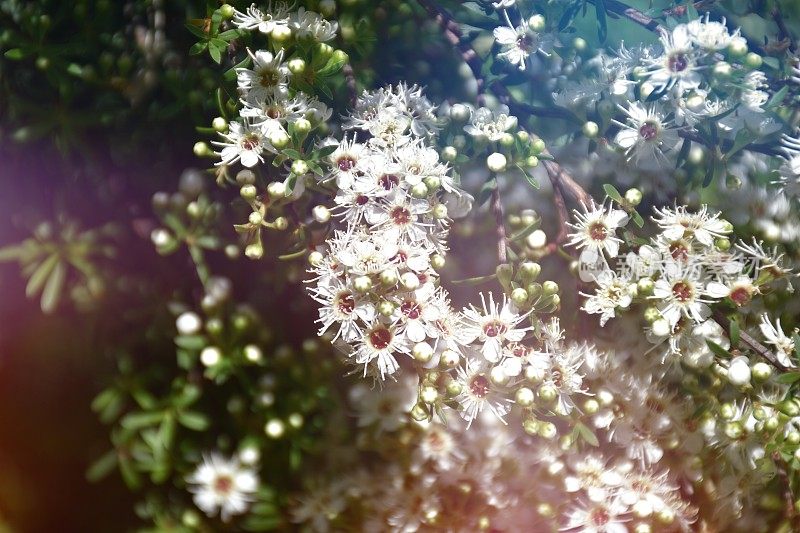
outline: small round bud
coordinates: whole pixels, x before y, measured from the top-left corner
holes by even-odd
[[[254,259],[260,259],[263,255],[263,247],[260,242],[247,245],[245,249],[245,254],[247,258]]]
[[[583,406],[585,413],[590,415],[594,414],[598,412],[600,408],[599,402],[595,398],[590,398],[585,401]]]
[[[251,170],[247,169],[243,169],[237,173],[236,178],[235,178],[238,185],[242,186],[255,184],[256,178],[255,174]]]
[[[274,220],[273,225],[275,229],[279,231],[283,231],[287,229],[288,227],[288,220],[284,217],[279,217]]]
[[[420,283],[418,276],[412,272],[405,272],[400,278],[400,283],[405,289],[410,291],[415,290],[419,287]]]
[[[168,246],[174,242],[172,234],[167,230],[163,228],[157,228],[152,231],[150,235],[151,242],[158,248],[164,248]]]
[[[654,288],[654,282],[650,277],[646,277],[640,279],[637,283],[637,288],[639,295],[646,296],[651,294]]]
[[[732,72],[732,68],[730,64],[724,61],[717,61],[714,65],[712,72],[715,76],[725,78],[730,76]]]
[[[736,386],[743,386],[749,384],[751,379],[751,371],[748,358],[743,356],[732,358],[728,369],[727,378],[730,383]]]
[[[296,132],[301,135],[305,135],[309,133],[312,127],[311,123],[308,119],[304,118],[299,118],[292,123],[292,129]]]
[[[582,131],[585,136],[589,138],[595,138],[599,133],[599,127],[597,123],[592,121],[588,121],[583,124]]]
[[[373,286],[371,278],[368,276],[358,276],[353,281],[353,285],[356,291],[361,293],[365,293],[369,291]]]
[[[193,149],[193,153],[198,157],[208,157],[214,155],[214,153],[206,142],[201,141],[194,143]]]
[[[207,367],[211,367],[217,365],[221,361],[222,355],[221,351],[217,347],[209,346],[204,348],[201,352],[200,356],[200,360],[203,365]]]
[[[387,286],[393,286],[397,284],[399,277],[397,271],[393,268],[389,268],[382,271],[379,276],[381,283]]]
[[[671,332],[671,327],[669,323],[666,319],[660,318],[652,322],[652,330],[653,334],[660,337],[664,337],[668,336]]]
[[[190,509],[183,512],[181,519],[183,525],[188,528],[193,529],[198,528],[201,522],[201,519],[198,513]]]
[[[446,349],[441,353],[440,360],[440,364],[445,368],[450,369],[454,368],[459,364],[460,360],[460,355],[455,350]]]
[[[294,58],[289,61],[287,65],[291,73],[296,75],[301,74],[305,71],[306,67],[306,63],[303,59],[299,58]]]
[[[530,148],[531,154],[538,155],[545,151],[546,146],[545,141],[540,138],[536,138],[531,144]]]
[[[260,212],[256,211],[252,211],[254,212],[251,212],[248,218],[249,223],[253,225],[259,225],[261,224],[263,220],[263,216]]]
[[[546,403],[554,402],[558,395],[558,391],[553,385],[545,384],[540,386],[537,392],[540,399]]]
[[[748,47],[745,39],[735,39],[728,45],[727,52],[733,57],[740,57],[745,56],[748,52]]]
[[[640,204],[642,200],[643,196],[642,191],[636,188],[631,188],[626,191],[625,196],[625,201],[631,206],[636,206]]]
[[[791,400],[785,400],[777,404],[778,410],[785,415],[793,418],[800,415],[800,406],[795,402]]]
[[[742,435],[744,431],[742,425],[738,422],[727,422],[724,427],[724,432],[727,437],[733,440],[739,439]]]
[[[378,312],[383,316],[390,316],[394,313],[395,309],[395,305],[391,302],[384,300],[379,303],[378,308]]]
[[[493,383],[497,385],[503,385],[508,382],[509,378],[502,366],[496,366],[491,369],[490,374],[490,378]]]
[[[506,170],[507,166],[507,161],[506,156],[498,152],[494,152],[487,157],[486,162],[488,168],[493,172],[502,172]]]
[[[539,163],[539,158],[534,155],[530,155],[532,156],[527,157],[525,161],[526,166],[530,168],[535,168]]]
[[[193,335],[199,332],[202,327],[202,321],[196,313],[192,312],[183,312],[176,320],[176,328],[180,335]]]
[[[674,522],[675,518],[675,512],[670,507],[665,505],[656,513],[656,517],[659,522],[663,524],[670,524]]]
[[[255,185],[243,185],[240,189],[240,196],[246,200],[250,201],[256,198],[257,194],[257,190]]]
[[[287,26],[276,26],[272,31],[270,35],[273,40],[279,43],[284,42],[288,40],[292,37],[292,30]]]
[[[745,56],[744,60],[744,64],[750,68],[754,69],[758,69],[762,66],[763,60],[761,56],[755,53],[751,52]]]
[[[742,179],[737,176],[733,174],[726,174],[725,184],[728,189],[736,191],[742,188],[743,183]]]
[[[309,172],[309,167],[307,162],[303,160],[295,160],[291,166],[291,172],[299,176],[304,175]]]
[[[318,251],[312,251],[308,256],[308,261],[311,266],[317,266],[321,265],[324,259],[324,255]]]
[[[450,107],[449,115],[451,119],[456,122],[463,122],[467,121],[470,117],[471,113],[469,108],[463,104],[457,103]]]
[[[515,395],[515,402],[519,405],[523,407],[528,407],[532,405],[534,401],[535,397],[533,392],[530,388],[522,387],[518,389]]]
[[[533,383],[537,383],[541,382],[544,378],[544,370],[537,368],[532,365],[530,365],[525,368],[525,377],[529,382]]]
[[[420,399],[424,402],[430,404],[434,403],[438,399],[439,395],[438,391],[435,387],[431,386],[426,386],[421,388],[420,395]]]
[[[458,152],[456,148],[452,146],[446,146],[442,151],[441,155],[443,160],[447,162],[454,162],[458,155]]]
[[[427,407],[422,403],[417,403],[412,407],[410,414],[413,419],[420,422],[429,419],[430,416]]]
[[[416,198],[424,198],[428,195],[429,191],[427,186],[422,182],[412,185],[411,192],[412,196]]]
[[[336,11],[336,0],[321,0],[319,3],[319,9],[321,14],[326,17],[330,17],[334,15]]]
[[[446,393],[448,397],[454,397],[459,395],[463,390],[463,385],[459,381],[455,380],[450,380],[446,386]]]
[[[559,287],[557,283],[553,281],[549,280],[542,283],[542,291],[545,296],[550,296],[559,293]]]
[[[425,184],[429,191],[434,191],[438,189],[441,185],[441,179],[437,176],[428,176],[423,179],[423,183]]]
[[[531,248],[535,250],[543,248],[547,242],[547,237],[544,231],[540,229],[537,229],[527,236],[526,240],[526,244]]]
[[[511,296],[511,300],[518,306],[522,306],[527,302],[528,298],[528,294],[526,290],[520,287],[513,289]]]
[[[273,418],[266,423],[264,428],[265,434],[269,437],[273,439],[277,439],[283,436],[285,432],[285,426],[283,422],[279,419]]]
[[[228,128],[228,122],[222,117],[215,117],[212,122],[212,127],[215,131],[220,132],[225,132]]]
[[[441,203],[435,205],[432,211],[433,216],[438,220],[446,219],[448,215],[448,211],[446,205]]]
[[[243,353],[245,358],[250,362],[255,363],[259,363],[263,358],[263,353],[261,349],[257,346],[253,344],[247,344],[243,349]]]
[[[269,140],[272,145],[277,149],[281,149],[285,148],[289,145],[290,139],[289,135],[282,129],[276,129],[269,134]]]
[[[753,365],[751,373],[753,378],[758,382],[762,383],[766,381],[771,377],[772,373],[772,367],[766,363],[762,362],[758,362]]]
[[[271,200],[276,200],[281,199],[285,197],[287,192],[286,186],[283,182],[278,181],[270,183],[267,187],[267,192]]]
[[[731,247],[731,243],[729,239],[724,237],[720,237],[715,239],[714,243],[716,248],[721,251],[728,251]]]
[[[316,205],[312,210],[312,215],[314,220],[319,223],[322,224],[326,223],[330,220],[331,216],[330,210],[324,205]]]
[[[583,38],[577,37],[573,40],[573,47],[575,50],[580,52],[586,49],[587,45],[587,43]]]
[[[446,261],[445,257],[439,254],[434,254],[431,258],[431,265],[436,271],[440,270],[445,267]]]
[[[529,28],[536,32],[540,32],[545,29],[545,17],[540,14],[536,14],[531,16],[528,20]]]
[[[231,5],[226,3],[219,7],[219,11],[223,18],[223,19],[227,20],[232,18],[236,10]]]
[[[539,427],[539,421],[533,418],[526,418],[523,422],[523,430],[528,434],[533,436],[538,435]]]
[[[530,135],[527,131],[523,130],[519,130],[518,132],[517,130],[516,137],[524,144],[528,144],[530,141]]]
[[[420,342],[415,344],[412,350],[412,355],[414,359],[421,363],[428,363],[432,358],[434,354],[434,350],[428,343],[424,342]]]
[[[540,422],[538,430],[539,428],[538,434],[542,437],[549,440],[555,438],[558,434],[556,426],[551,422]]]
[[[520,265],[520,271],[522,275],[526,280],[531,281],[535,280],[539,276],[541,272],[541,267],[538,263],[532,262],[525,262]]]
[[[514,145],[515,141],[515,139],[513,135],[507,132],[503,134],[502,134],[499,141],[500,145],[506,147],[510,147]]]

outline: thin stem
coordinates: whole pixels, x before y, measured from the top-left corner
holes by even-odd
[[[206,288],[209,280],[210,274],[208,267],[206,263],[202,249],[198,246],[194,244],[189,244],[188,247],[191,257],[195,266],[198,277],[204,288]]]
[[[779,30],[778,37],[782,40],[787,40],[789,44],[789,51],[796,51],[796,42],[790,31],[788,29],[785,23],[778,3],[776,3],[771,13],[771,15]]]
[[[739,335],[740,340],[756,353],[766,360],[773,366],[782,372],[786,372],[788,368],[777,360],[777,359],[771,351],[757,340],[745,332],[740,330]],[[713,318],[723,329],[730,338],[730,321],[721,311],[717,310],[713,314]]]
[[[507,263],[507,237],[504,222],[504,213],[500,195],[498,178],[495,178],[495,186],[492,192],[492,201],[491,208],[495,218],[498,262],[501,264]]]

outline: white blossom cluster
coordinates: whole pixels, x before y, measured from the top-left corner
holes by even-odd
[[[277,154],[289,141],[288,125],[302,119],[317,125],[331,117],[331,110],[316,98],[290,86],[292,74],[290,63],[284,60],[284,48],[274,53],[266,50],[248,51],[251,62],[249,68],[237,67],[237,85],[241,100],[240,121],[231,121],[226,132],[220,134],[223,140],[213,143],[220,147],[218,165],[231,165],[238,162],[249,169],[264,162],[264,153]],[[333,39],[338,28],[337,23],[327,21],[317,14],[301,8],[296,12],[289,13],[285,4],[279,3],[273,8],[263,11],[253,5],[244,13],[236,11],[234,15],[234,25],[243,30],[257,30],[266,35],[285,30],[291,32],[299,39],[306,38],[320,43]]]
[[[682,496],[677,487],[687,473],[679,468],[669,471],[659,463],[663,455],[652,452],[639,457],[629,451],[642,449],[648,431],[655,431],[664,441],[683,437],[682,419],[673,412],[658,412],[660,394],[657,386],[643,387],[620,378],[614,386],[602,390],[603,408],[596,410],[597,427],[604,426],[599,447],[560,446],[554,441],[535,440],[515,427],[500,425],[496,419],[483,419],[465,432],[464,423],[450,416],[446,424],[413,422],[404,412],[415,401],[416,386],[406,375],[382,390],[360,387],[352,391],[351,400],[358,414],[358,452],[382,457],[371,466],[355,456],[332,449],[330,462],[353,465],[334,479],[316,479],[294,507],[293,520],[319,532],[339,530],[345,518],[355,512],[364,516],[363,531],[418,531],[433,528],[454,531],[468,531],[480,528],[504,531],[545,531],[557,526],[565,530],[623,532],[647,525],[672,531],[690,531],[697,512]]]
[[[622,242],[617,235],[621,220],[627,220],[624,211],[594,207],[579,216],[570,239],[574,245],[583,247],[581,261],[585,269],[582,276],[596,286],[588,295],[583,310],[592,314],[599,314],[601,326],[638,300],[648,305],[646,334],[654,344],[663,345],[663,358],[676,358],[693,367],[705,368],[713,363],[714,357],[705,340],[711,340],[726,348],[727,341],[721,326],[713,319],[710,305],[725,301],[739,309],[748,309],[754,297],[762,292],[763,286],[791,275],[781,253],[765,250],[762,243],[755,241],[751,244],[738,243],[733,248],[728,237],[733,228],[729,222],[720,218],[719,213],[709,213],[705,206],[693,213],[684,206],[656,209],[653,221],[659,230],[649,241],[621,257],[619,247]],[[792,366],[786,353],[780,352],[775,354],[785,366]]]

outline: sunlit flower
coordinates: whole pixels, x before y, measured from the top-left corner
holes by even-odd
[[[219,513],[223,521],[228,521],[232,516],[245,513],[255,498],[255,493],[258,487],[258,478],[254,470],[242,466],[236,458],[227,460],[217,453],[212,453],[203,457],[203,461],[187,479],[195,504],[209,516],[213,516]]]

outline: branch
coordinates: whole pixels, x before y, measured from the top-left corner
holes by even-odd
[[[771,351],[757,340],[745,332],[740,330],[739,335],[740,340],[752,350],[765,359],[776,368],[784,373],[789,370],[786,366],[779,362]],[[719,310],[713,311],[713,319],[722,327],[726,334],[730,339],[730,320]]]
[[[354,108],[358,97],[357,90],[357,84],[352,66],[349,62],[344,64],[342,71],[345,78],[345,83],[348,93],[349,100],[350,106]]]
[[[775,6],[771,13],[771,15],[779,30],[778,35],[779,39],[788,41],[790,51],[796,51],[796,42],[785,23],[778,3],[776,2]]]
[[[555,240],[547,245],[546,249],[546,253],[552,253],[558,250],[559,246],[567,239],[569,230],[568,229],[569,214],[567,209],[561,184],[558,172],[547,167],[548,174],[553,188],[554,200],[558,215],[559,221],[559,230]]]
[[[786,461],[784,461],[779,452],[775,451],[772,457],[776,467],[777,475],[783,486],[783,494],[785,505],[785,509],[784,513],[786,518],[792,526],[792,531],[800,531],[800,516],[795,509],[795,499],[793,491],[791,487],[791,481],[788,474]]]
[[[660,33],[668,31],[659,22],[640,11],[634,8],[616,0],[604,0],[605,7],[606,11],[628,19],[652,32]],[[589,0],[591,4],[596,4],[596,0]]]
[[[491,208],[495,218],[497,245],[497,250],[498,260],[501,265],[507,263],[507,239],[504,221],[504,214],[500,196],[498,180],[495,177],[495,187],[492,193],[492,201]]]

